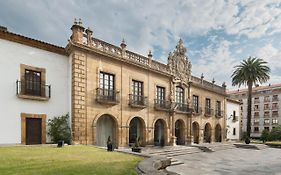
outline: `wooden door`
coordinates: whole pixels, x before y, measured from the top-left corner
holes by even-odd
[[[41,128],[42,119],[40,118],[26,118],[26,143],[27,145],[34,144],[41,144],[42,134],[42,126]]]

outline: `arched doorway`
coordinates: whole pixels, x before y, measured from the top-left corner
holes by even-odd
[[[220,124],[217,124],[215,128],[215,141],[217,142],[221,142],[222,141],[221,134],[221,128]]]
[[[140,138],[140,143],[143,147],[145,143],[145,126],[144,122],[141,118],[137,117],[135,117],[130,121],[129,128],[129,145],[133,145],[138,137]]]
[[[102,115],[97,121],[96,128],[96,145],[101,146],[106,146],[107,144],[108,137],[110,136],[111,140],[114,145],[117,145],[117,132],[116,127],[117,129],[117,124],[113,117],[109,115],[105,114],[106,115]]]
[[[211,141],[211,126],[208,122],[205,126],[204,131],[204,142],[210,143]]]
[[[184,133],[184,122],[181,120],[177,120],[175,123],[175,136],[177,137],[176,144],[179,145],[183,145],[185,144]]]
[[[199,144],[199,124],[197,122],[193,122],[192,126],[193,136],[194,143]]]
[[[154,127],[154,144],[157,146],[164,146],[166,141],[165,139],[166,137],[166,128],[165,121],[161,119],[159,119],[155,122]]]

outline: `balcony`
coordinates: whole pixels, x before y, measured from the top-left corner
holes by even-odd
[[[155,99],[154,102],[154,106],[156,110],[170,111],[171,109],[171,102],[169,101],[167,101],[159,99]]]
[[[260,100],[258,99],[254,99],[254,103],[257,104],[255,103],[260,103]]]
[[[269,107],[264,107],[264,110],[268,110],[272,109],[268,106]]]
[[[272,99],[273,103],[275,101],[279,101],[279,98],[277,97],[273,97]]]
[[[278,110],[278,106],[272,106],[272,110]]]
[[[173,103],[172,106],[172,108],[176,109],[176,112],[181,113],[189,113],[193,112],[193,109],[189,107],[189,105],[188,104],[180,103]]]
[[[129,105],[132,107],[140,108],[144,108],[147,107],[147,97],[140,95],[129,94]]]
[[[44,101],[50,100],[48,99],[51,98],[51,85],[43,85],[40,83],[36,82],[32,82],[18,81],[17,79],[16,84],[16,95],[20,98],[35,100]]]
[[[269,98],[265,98],[264,101],[264,103],[266,103],[270,102],[270,99]]]
[[[214,115],[214,110],[210,108],[206,107],[205,106],[205,111],[204,115],[207,117],[211,117],[209,116]]]
[[[272,113],[272,117],[278,117],[278,113]]]
[[[119,102],[119,91],[112,90],[101,88],[97,88],[96,91],[96,100],[98,103],[113,104],[118,104]]]
[[[216,110],[215,112],[215,116],[218,118],[222,118],[223,116],[223,111],[221,110]]]
[[[197,106],[193,107],[194,111],[194,115],[201,115],[202,113],[202,108]]]

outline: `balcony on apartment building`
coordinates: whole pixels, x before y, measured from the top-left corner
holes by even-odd
[[[192,113],[193,112],[193,108],[191,108],[188,104],[180,103],[175,102],[175,103],[172,104],[172,108],[173,108],[177,111],[175,112],[182,113]]]
[[[205,107],[205,111],[204,115],[207,117],[209,117],[213,115],[214,115],[214,110],[211,108]]]
[[[171,109],[171,103],[170,101],[166,101],[162,99],[155,99],[154,102],[154,106],[156,110],[170,111]]]
[[[51,85],[41,84],[43,83],[39,82],[33,81],[35,82],[29,81],[18,81],[17,79],[16,84],[16,94],[19,98],[23,98],[37,100],[48,100],[50,97],[51,99]]]
[[[255,103],[260,103],[260,100],[258,99],[254,99],[254,103],[257,104]]]
[[[139,95],[129,94],[129,105],[132,107],[143,108],[147,107],[147,97],[143,96],[144,95]]]
[[[221,110],[216,110],[215,113],[216,118],[222,118],[223,116],[223,111]]]
[[[119,91],[108,89],[101,88],[97,88],[96,91],[96,101],[100,103],[111,104],[118,104],[120,100],[119,99]]]
[[[273,111],[272,113],[272,117],[278,117],[279,116],[278,111]]]
[[[278,96],[273,96],[272,99],[273,103],[275,101],[279,101],[279,100]]]

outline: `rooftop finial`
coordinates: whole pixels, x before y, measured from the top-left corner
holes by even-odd
[[[125,39],[123,38],[121,43],[120,46],[122,49],[125,49],[127,45],[126,46]]]
[[[74,25],[77,25],[77,20],[78,19],[74,18]]]
[[[152,54],[151,50],[149,50],[148,57],[151,58],[152,58],[153,55]]]
[[[204,79],[204,76],[202,72],[201,77],[201,79]]]
[[[215,83],[215,79],[213,77],[212,83],[214,84]]]

